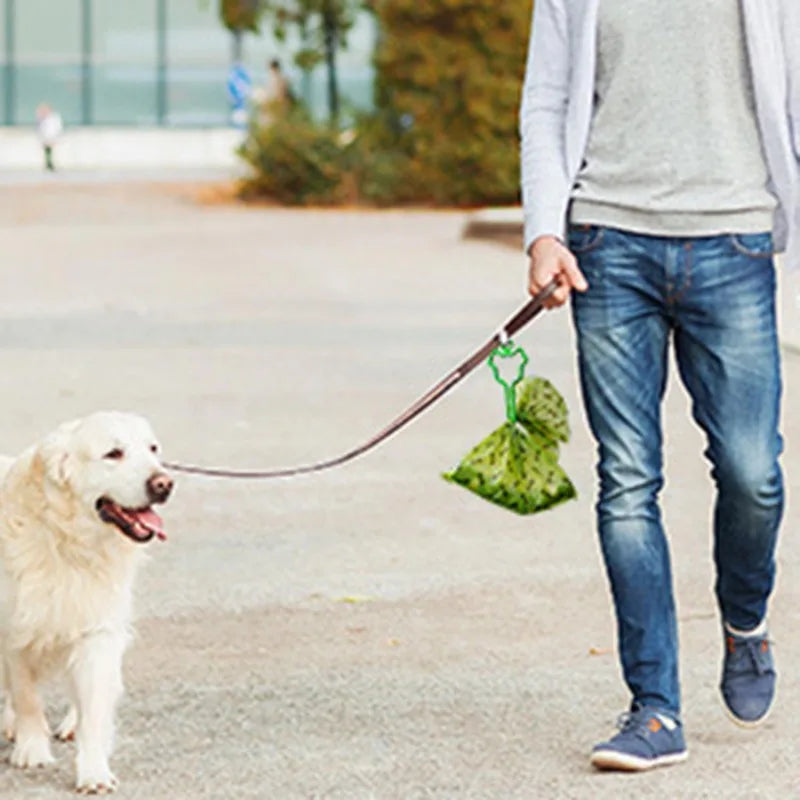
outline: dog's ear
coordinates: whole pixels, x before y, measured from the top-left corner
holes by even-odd
[[[72,435],[76,427],[75,423],[65,423],[46,438],[39,446],[38,454],[44,467],[44,471],[48,480],[57,485],[62,486],[69,486],[75,467],[75,460],[74,449],[70,446]]]

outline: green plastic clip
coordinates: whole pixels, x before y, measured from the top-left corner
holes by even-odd
[[[505,399],[507,420],[513,423],[517,423],[516,404],[516,387],[524,379],[525,369],[529,360],[527,355],[523,348],[517,346],[510,340],[498,346],[490,355],[488,361],[496,382],[503,386]],[[509,359],[517,356],[521,357],[516,378],[510,384],[501,377],[495,358]]]

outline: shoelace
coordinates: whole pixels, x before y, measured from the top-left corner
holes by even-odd
[[[640,726],[644,723],[644,720],[640,719],[640,712],[625,711],[619,715],[616,721],[616,727],[622,732],[624,732]]]
[[[658,719],[661,727],[669,727],[664,721],[664,717],[659,714],[647,709],[639,709],[635,711],[626,711],[621,713],[616,720],[616,726],[620,732],[636,732],[638,729],[647,728],[652,732],[656,732],[647,724],[652,718]],[[639,731],[638,736],[647,736],[641,731]]]
[[[770,667],[768,655],[772,642],[766,639],[754,638],[742,638],[734,640],[735,649],[746,654],[755,670],[757,675],[761,675],[766,674]]]

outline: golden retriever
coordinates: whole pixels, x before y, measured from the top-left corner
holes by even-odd
[[[166,502],[174,485],[159,462],[159,446],[146,419],[122,412],[101,412],[65,424],[17,458],[0,460],[0,648],[6,704],[2,722],[6,736],[14,742],[10,762],[23,769],[53,762],[49,741],[51,735],[36,686],[42,680],[66,674],[72,706],[55,734],[61,739],[76,739],[76,789],[87,794],[113,792],[118,783],[110,768],[115,706],[122,692],[121,661],[130,636],[132,586],[145,544],[155,537],[165,538],[161,522],[151,505]]]

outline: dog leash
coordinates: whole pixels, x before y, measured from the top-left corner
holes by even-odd
[[[513,336],[533,319],[543,308],[545,302],[559,286],[554,279],[529,301],[489,340],[375,435],[361,445],[337,457],[315,463],[287,468],[255,470],[197,466],[174,462],[164,462],[164,466],[173,471],[210,477],[241,479],[264,479],[283,478],[322,471],[345,464],[377,446],[409,423],[437,401],[488,358],[497,347],[506,345]]]

